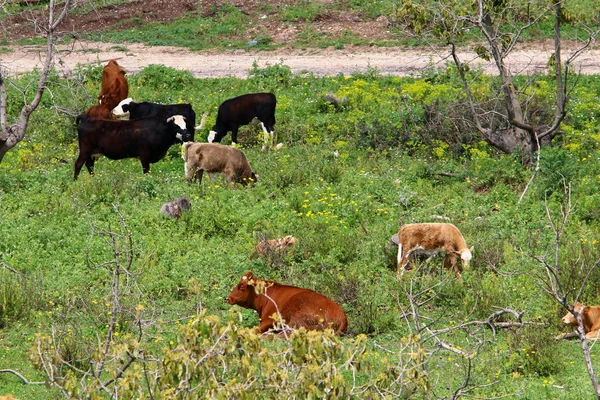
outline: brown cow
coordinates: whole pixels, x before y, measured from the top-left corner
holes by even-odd
[[[459,255],[463,265],[463,270],[467,266],[472,257],[471,249],[467,248],[466,242],[457,227],[449,223],[417,223],[415,224],[407,224],[400,227],[396,241],[398,242],[397,268],[398,275],[402,275],[409,261],[409,257],[413,254],[423,254],[432,255],[439,251],[444,251],[446,254],[444,262],[444,266],[448,268],[452,267],[457,277],[461,278],[462,276],[457,264],[457,259]]]
[[[183,158],[185,162],[185,176],[188,181],[196,179],[200,184],[204,170],[209,174],[220,173],[224,175],[229,183],[240,183],[244,186],[257,181],[257,177],[252,171],[249,163],[244,153],[240,150],[234,147],[222,145],[214,143],[206,143],[188,142],[183,145]]]
[[[86,114],[91,117],[97,118],[100,119],[114,119],[112,115],[112,113],[111,109],[107,106],[103,104],[98,104],[87,109],[85,113]]]
[[[323,295],[308,289],[285,285],[272,281],[259,279],[249,270],[242,277],[240,281],[227,298],[229,304],[235,304],[245,308],[253,309],[258,312],[260,320],[258,328],[262,334],[274,328],[275,321],[272,317],[278,313],[288,326],[292,328],[304,327],[310,330],[323,330],[329,328],[333,329],[336,334],[343,332],[347,329],[347,316],[341,307],[330,299]],[[263,293],[256,293],[258,287]]]
[[[277,252],[281,252],[285,253],[288,249],[295,245],[297,241],[295,237],[289,235],[282,238],[271,239],[269,240],[266,239],[259,242],[255,248],[257,255],[265,256],[270,253]]]
[[[107,107],[111,110],[117,106],[120,102],[128,97],[128,83],[125,77],[126,70],[122,67],[114,60],[110,60],[103,70],[102,79],[101,91],[98,96],[99,104],[108,106]]]
[[[580,313],[583,307],[582,320],[584,326],[584,330],[586,334],[586,339],[597,339],[600,333],[600,306],[585,306],[585,304],[579,302],[575,304],[574,311]],[[562,323],[577,326],[578,324],[577,320],[571,312],[568,312],[562,319]]]

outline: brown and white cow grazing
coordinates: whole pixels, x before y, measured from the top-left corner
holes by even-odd
[[[75,163],[74,178],[76,180],[84,163],[91,175],[93,171],[95,159],[102,155],[114,160],[129,158],[139,158],[142,164],[144,173],[149,173],[150,163],[155,163],[164,157],[172,144],[185,142],[189,140],[189,135],[186,129],[184,117],[177,115],[164,119],[150,118],[128,121],[97,119],[83,114],[77,117],[79,149],[79,156]]]
[[[188,181],[196,179],[200,184],[204,170],[209,174],[220,173],[224,175],[229,183],[240,183],[244,186],[257,181],[257,177],[252,171],[249,163],[244,153],[239,149],[229,146],[222,145],[214,143],[206,143],[188,142],[183,145],[183,158],[185,162],[185,176]]]
[[[101,89],[100,93],[98,96],[99,104],[107,106],[111,110],[117,106],[121,101],[127,98],[128,94],[128,82],[125,76],[126,70],[122,67],[114,60],[110,60],[103,69]]]
[[[291,286],[283,285],[274,281],[259,279],[249,270],[243,276],[227,298],[227,302],[232,305],[238,305],[245,308],[253,309],[258,312],[260,320],[258,328],[261,334],[274,328],[275,322],[272,316],[279,314],[283,319],[285,324],[294,329],[302,327],[311,330],[322,330],[330,328],[337,334],[344,332],[347,328],[347,317],[342,308],[332,300],[323,295],[308,289]]]
[[[397,267],[398,274],[402,275],[411,255],[425,254],[431,255],[439,251],[445,251],[444,267],[448,268],[452,267],[457,277],[462,277],[457,262],[459,256],[462,261],[463,269],[467,266],[472,257],[471,249],[467,248],[466,242],[457,227],[449,223],[418,223],[402,225],[399,230],[397,240],[398,244]]]
[[[240,126],[260,122],[264,135],[263,150],[273,147],[275,141],[274,132],[276,101],[276,96],[272,93],[250,93],[226,100],[219,107],[215,124],[209,133],[207,140],[209,143],[221,141],[228,131],[232,131],[232,144],[237,143],[237,134]]]
[[[584,304],[579,302],[575,304],[574,311],[577,313],[581,313],[582,320],[587,339],[597,339],[600,333],[600,306],[587,306]],[[576,317],[569,311],[562,319],[562,323],[577,326],[578,324]]]

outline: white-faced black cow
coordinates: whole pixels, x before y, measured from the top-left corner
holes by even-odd
[[[232,131],[232,144],[237,143],[237,134],[240,126],[252,123],[260,123],[264,134],[263,150],[267,148],[271,148],[275,142],[274,133],[276,98],[273,93],[253,93],[243,95],[224,101],[219,107],[216,122],[209,134],[207,140],[209,143],[221,141],[228,131]]]
[[[74,179],[77,179],[84,162],[91,175],[93,171],[95,159],[102,155],[115,160],[127,158],[139,158],[142,164],[144,173],[149,173],[150,163],[154,163],[163,158],[172,144],[190,141],[190,136],[185,125],[185,119],[178,114],[164,119],[153,118],[125,121],[98,119],[83,114],[77,117],[79,149],[79,155],[75,163]]]
[[[148,117],[152,117],[161,119],[165,119],[174,115],[180,115],[184,117],[186,122],[186,128],[191,137],[190,141],[194,141],[194,133],[195,129],[201,129],[200,127],[196,128],[195,125],[196,115],[191,104],[176,104],[166,105],[149,102],[142,102],[138,103],[134,102],[131,97],[123,100],[112,110],[112,114],[116,117],[122,119],[129,119],[133,120]]]

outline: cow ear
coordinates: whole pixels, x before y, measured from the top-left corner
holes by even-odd
[[[170,117],[165,121],[168,123],[174,121],[174,117],[172,116]]]

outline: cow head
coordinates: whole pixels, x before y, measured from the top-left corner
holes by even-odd
[[[247,308],[249,308],[251,301],[255,294],[254,285],[258,278],[254,276],[252,272],[249,271],[244,274],[239,282],[232,290],[227,299],[228,304],[234,305],[238,305]]]
[[[123,119],[129,119],[130,109],[130,103],[132,103],[132,98],[128,98],[123,100],[112,110],[112,114],[116,117]]]
[[[575,316],[570,312],[568,312],[564,317],[563,315],[562,322],[565,324],[573,325],[577,325],[577,321]],[[582,303],[578,302],[575,305],[574,310],[577,314],[585,305]]]
[[[168,118],[166,122],[169,123],[174,123],[175,127],[176,134],[175,134],[177,141],[182,143],[192,141],[192,135],[187,131],[186,126],[185,118],[181,115],[175,115]]]

